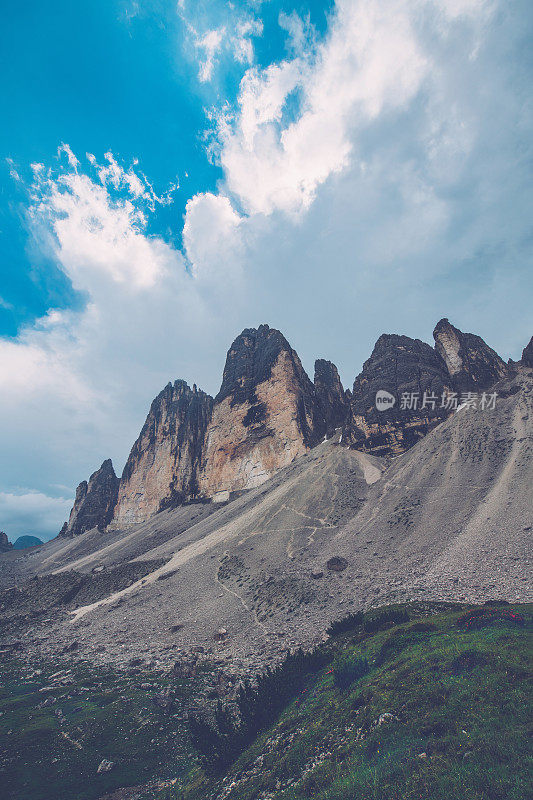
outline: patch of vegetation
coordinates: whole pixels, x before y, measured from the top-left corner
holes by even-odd
[[[368,673],[370,668],[367,658],[356,655],[351,655],[347,657],[343,656],[337,659],[333,669],[334,681],[336,687],[343,691],[347,689],[358,679]]]
[[[172,778],[189,768],[193,754],[187,734],[184,706],[191,691],[187,682],[137,669],[132,674],[101,667],[96,669],[83,664],[57,664],[42,663],[30,668],[12,656],[3,655],[0,667],[0,748],[1,797],[8,800],[93,800],[118,787],[142,784],[153,778]],[[97,772],[103,759],[114,763],[108,772]]]
[[[331,637],[337,636],[357,629],[362,625],[364,617],[363,611],[349,614],[343,618],[332,623],[327,630],[326,633]]]
[[[525,621],[522,615],[509,609],[491,608],[484,607],[471,609],[466,613],[458,618],[457,625],[467,630],[476,630],[495,623],[505,623],[515,625],[523,626]]]
[[[208,774],[217,775],[231,764],[252,742],[260,732],[274,722],[287,703],[297,695],[301,696],[306,692],[305,683],[309,675],[315,673],[329,663],[330,657],[326,649],[318,649],[307,653],[300,649],[294,653],[289,653],[280,664],[255,677],[255,681],[245,680],[240,686],[237,697],[235,710],[218,703],[212,719],[200,714],[189,714],[189,725],[192,742],[202,757],[204,768]]]
[[[278,800],[411,800],[418,797],[427,800],[527,800],[531,795],[530,709],[533,702],[530,669],[533,654],[531,605],[486,606],[477,609],[456,605],[414,603],[372,611],[362,619],[340,628],[322,649],[327,663],[316,671],[307,673],[302,692],[294,693],[268,728],[259,726],[257,736],[222,775],[216,777],[197,766],[168,795],[174,800],[207,800],[216,796],[231,800],[255,800],[266,797]],[[342,665],[362,663],[365,658],[369,669],[340,689],[334,670]]]
[[[410,618],[408,611],[403,607],[392,606],[388,608],[379,609],[366,615],[363,625],[364,629],[367,633],[374,633],[378,631],[387,629],[402,623],[408,622]]]

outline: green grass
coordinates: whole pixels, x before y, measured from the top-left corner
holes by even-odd
[[[59,685],[47,690],[53,681],[50,677],[60,667],[40,664],[41,673],[31,677],[33,671],[13,658],[3,659],[0,668],[0,757],[1,795],[4,800],[93,800],[118,787],[143,784],[153,778],[173,778],[191,766],[191,753],[184,721],[183,705],[191,687],[184,682],[152,673],[125,674],[106,668],[95,669],[82,665],[72,665],[67,685]],[[168,689],[173,700],[166,709],[157,704],[158,694]],[[104,758],[116,763],[110,772],[97,774],[97,768]]]
[[[276,724],[257,738],[220,781],[212,781],[196,765],[170,795],[175,800],[208,800],[233,783],[227,800],[255,800],[264,796],[284,800],[457,800],[529,800],[533,795],[531,746],[531,722],[532,606],[505,606],[506,611],[519,611],[527,623],[521,627],[509,619],[493,619],[477,630],[457,625],[466,607],[413,604],[370,614],[351,631],[335,637],[325,646],[331,651],[331,665],[308,679],[304,692],[285,709]],[[335,685],[333,666],[343,660],[349,662],[366,657],[371,670],[343,689]],[[393,619],[406,620],[396,625]]]
[[[533,796],[531,780],[531,714],[532,606],[505,606],[502,612],[518,611],[526,619],[523,627],[508,619],[475,618],[475,624],[458,623],[469,608],[463,605],[416,603],[374,610],[349,622],[323,646],[327,666],[303,677],[295,699],[287,705],[273,725],[258,736],[227,771],[216,780],[204,773],[190,747],[184,709],[201,693],[202,675],[186,681],[141,669],[128,673],[81,664],[33,664],[33,669],[9,655],[0,665],[0,795],[4,800],[95,800],[116,788],[178,778],[176,787],[148,788],[135,796],[155,800],[212,800],[222,795],[229,800],[444,800],[527,800]],[[360,663],[369,662],[342,686],[335,685],[335,668]],[[102,758],[116,762],[110,773],[96,773]],[[168,689],[173,703],[163,709],[156,699]],[[69,668],[63,684],[52,673]]]

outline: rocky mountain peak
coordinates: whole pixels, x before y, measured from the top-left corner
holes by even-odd
[[[69,521],[61,528],[60,536],[74,536],[96,527],[102,530],[108,525],[112,518],[116,502],[119,482],[114,470],[111,459],[106,459],[98,470],[91,475],[88,482],[84,480],[77,486],[74,504],[70,514]]]
[[[508,375],[508,368],[500,357],[478,336],[462,332],[451,324],[448,319],[441,319],[434,330],[435,348],[420,340],[395,334],[382,334],[377,341],[370,358],[364,363],[362,371],[354,383],[349,416],[345,429],[346,439],[352,446],[383,455],[400,453],[410,447],[433,426],[448,416],[454,408],[442,399],[468,391],[475,392],[483,391]],[[393,396],[395,402],[383,410],[376,408],[376,393],[383,390]]]
[[[527,346],[523,350],[521,362],[523,366],[533,368],[533,336],[529,342]]]
[[[435,326],[435,348],[418,339],[391,333],[382,333],[353,385],[353,393],[343,388],[336,365],[322,358],[315,361],[314,384],[308,377],[296,352],[281,332],[265,324],[243,330],[228,349],[220,390],[215,399],[181,379],[169,382],[153,401],[142,430],[130,453],[117,490],[117,480],[109,459],[90,479],[79,484],[69,523],[65,523],[60,535],[73,535],[96,525],[105,527],[114,508],[113,522],[118,526],[143,522],[163,509],[200,499],[228,500],[233,493],[256,487],[303,454],[338,427],[343,426],[343,443],[379,455],[399,454],[409,448],[454,410],[444,399],[464,391],[483,391],[509,373],[502,359],[478,336],[463,333],[444,318]],[[388,393],[390,405],[376,408],[378,392]],[[524,349],[523,364],[533,363],[532,342]]]
[[[9,541],[6,533],[0,530],[0,553],[7,552],[11,550],[13,546]]]
[[[488,388],[497,381],[507,376],[508,369],[505,363],[495,351],[487,345],[481,337],[468,333],[464,333],[450,323],[448,319],[444,318],[437,323],[433,333],[436,351],[442,358],[457,391],[481,391]]]
[[[204,438],[211,416],[213,399],[194,385],[192,389],[184,380],[178,379],[173,384],[169,382],[152,403],[146,420],[128,458],[121,478],[114,520],[118,524],[140,522],[165,508],[196,498],[198,494],[198,475]]]
[[[349,415],[344,437],[352,446],[378,454],[399,453],[413,445],[432,427],[448,414],[440,408],[442,393],[452,391],[451,382],[443,361],[431,346],[420,340],[396,334],[382,334],[378,339],[370,356],[354,383]],[[376,396],[379,391],[385,391],[395,398],[393,406],[385,410],[376,409]],[[404,394],[414,398],[407,408],[401,408],[401,399]],[[424,396],[437,399],[422,407]]]
[[[349,402],[341,382],[337,368],[331,361],[318,358],[315,362],[314,375],[314,384],[317,401],[322,415],[325,419],[328,437],[335,429],[343,425],[348,411]]]
[[[297,355],[281,332],[262,323],[257,329],[253,328],[244,329],[240,335],[235,339],[227,353],[221,388],[214,401],[220,403],[227,397],[231,397],[233,404],[247,402],[252,398],[256,387],[269,379],[281,353],[285,353],[292,364],[296,377],[304,383],[310,381],[303,368]]]
[[[200,483],[203,493],[209,497],[218,496],[222,499],[231,493],[259,485],[276,471],[306,451],[325,432],[325,422],[316,401],[315,390],[296,353],[282,334],[266,324],[256,328],[246,329],[235,339],[228,352],[220,391],[216,397],[204,453],[204,467]]]

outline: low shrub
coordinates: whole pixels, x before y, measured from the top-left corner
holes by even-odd
[[[507,606],[509,605],[509,601],[502,599],[491,599],[493,600],[489,600],[485,601],[484,606]]]
[[[471,609],[457,619],[457,626],[467,631],[478,630],[489,625],[496,623],[505,623],[513,625],[523,626],[525,622],[524,617],[517,613],[507,609],[483,606],[483,607]]]
[[[408,613],[405,609],[389,608],[388,609],[378,610],[364,620],[363,627],[366,632],[371,633],[386,629],[395,625],[404,623],[409,621],[410,617]]]
[[[364,615],[362,611],[351,613],[339,620],[333,622],[326,631],[327,635],[331,637],[343,634],[354,630],[361,626],[364,619]]]
[[[486,654],[476,650],[466,650],[459,654],[453,661],[451,665],[451,669],[453,673],[459,675],[470,672],[477,666],[486,666],[489,662],[489,658]]]
[[[342,691],[346,690],[350,686],[357,680],[369,672],[369,664],[366,657],[353,656],[336,663],[333,670],[334,680],[335,686]]]
[[[422,620],[414,623],[406,629],[406,632],[420,633],[425,632],[429,632],[437,630],[437,626],[433,623],[428,621]]]

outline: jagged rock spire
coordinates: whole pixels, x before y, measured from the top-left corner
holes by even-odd
[[[93,528],[98,528],[102,530],[108,525],[112,518],[116,502],[119,482],[114,470],[111,459],[107,459],[102,464],[100,468],[91,475],[88,482],[84,480],[77,486],[74,504],[68,522],[64,524],[59,535],[64,536],[71,536],[78,535]]]

